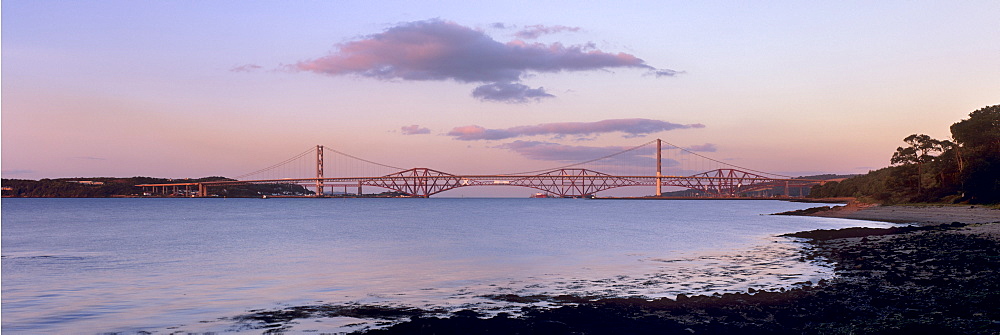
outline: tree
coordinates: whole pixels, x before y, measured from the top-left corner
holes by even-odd
[[[947,140],[936,140],[925,134],[913,134],[903,139],[910,146],[906,147],[898,147],[896,151],[890,159],[891,164],[896,165],[903,164],[901,165],[917,164],[916,176],[918,192],[923,189],[923,164],[934,161],[937,157],[931,153],[941,153],[953,147],[953,143]]]
[[[886,203],[922,201],[943,202],[1000,203],[1000,105],[983,107],[969,114],[969,118],[955,123],[951,126],[952,140],[936,140],[924,134],[913,134],[903,139],[907,146],[897,148],[890,161],[893,166],[869,172],[868,174],[847,179],[837,184],[831,183],[813,188],[818,196],[844,196],[867,197]]]
[[[961,190],[970,201],[987,203],[994,202],[1000,202],[1000,105],[995,105],[982,108],[969,114],[969,118],[956,123],[951,126],[952,137],[956,140],[955,148],[961,186]]]
[[[922,164],[933,160],[936,156],[930,155],[934,152],[940,153],[952,147],[952,142],[945,140],[936,140],[927,135],[921,134],[913,134],[904,138],[904,142],[910,145],[909,147],[898,147],[896,153],[894,153],[891,159],[891,164]]]
[[[960,146],[967,147],[971,147],[980,148],[988,150],[992,149],[995,152],[1000,151],[1000,105],[995,105],[982,108],[969,114],[969,118],[953,124],[950,128],[953,137]]]

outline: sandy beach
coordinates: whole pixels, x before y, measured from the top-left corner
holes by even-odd
[[[911,223],[921,225],[932,225],[959,222],[967,224],[974,224],[1000,222],[1000,210],[977,206],[925,205],[895,205],[887,206],[852,202],[842,206],[826,206],[798,211],[779,213],[785,215],[798,215],[841,218],[902,223]]]

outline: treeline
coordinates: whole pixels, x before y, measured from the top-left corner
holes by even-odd
[[[32,180],[20,179],[2,179],[3,195],[15,197],[70,197],[75,198],[98,197],[129,196],[141,195],[141,188],[134,186],[140,184],[182,182],[168,179],[145,177],[117,178],[67,178]],[[216,177],[211,177],[197,180],[223,180],[226,178]]]
[[[101,177],[97,178],[68,178],[35,180],[15,179],[2,179],[3,196],[7,197],[68,198],[91,198],[110,197],[143,196],[143,190],[135,185],[146,184],[159,184],[222,181],[232,181],[233,179],[222,177],[209,177],[193,179],[170,179],[146,177],[114,178]],[[259,197],[263,195],[304,195],[314,193],[299,185],[285,184],[258,184],[256,185],[233,185],[222,188],[213,188],[209,190],[219,196],[234,197]]]
[[[952,138],[945,140],[934,139],[927,135],[913,134],[903,139],[907,146],[898,147],[890,159],[891,166],[839,182],[832,182],[822,185],[814,186],[810,193],[812,197],[856,197],[884,203],[929,202],[1000,204],[1000,104],[982,108],[969,114],[969,118],[955,123],[950,127]]]

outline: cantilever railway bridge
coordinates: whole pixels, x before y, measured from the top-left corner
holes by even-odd
[[[366,160],[318,145],[315,149],[315,176],[286,178],[245,178],[270,172],[311,156],[313,148],[288,160],[237,178],[239,180],[137,185],[151,193],[168,194],[180,194],[203,197],[212,196],[212,190],[229,186],[256,184],[296,184],[315,188],[315,196],[323,196],[325,187],[357,187],[357,194],[362,194],[362,187],[375,187],[399,192],[412,197],[426,197],[461,187],[486,186],[517,186],[531,188],[559,197],[592,197],[598,192],[617,188],[639,186],[655,187],[657,197],[661,195],[664,185],[696,190],[711,197],[734,197],[751,192],[783,187],[787,196],[789,188],[822,184],[822,180],[799,179],[742,168],[706,157],[657,139],[642,145],[589,161],[546,170],[509,174],[458,175],[427,168],[403,169]],[[596,171],[583,165],[604,160],[620,160],[621,156],[627,154],[641,159],[643,155],[635,153],[636,149],[650,146],[655,143],[655,164],[655,174],[618,173],[612,174]],[[689,175],[668,175],[663,173],[663,144],[668,144],[670,150],[717,163],[723,167]],[[395,170],[396,172],[381,174],[362,173],[352,176],[326,177],[324,170],[324,154],[327,150],[353,161]],[[679,160],[667,159],[673,164]]]

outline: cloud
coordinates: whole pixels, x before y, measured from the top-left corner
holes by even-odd
[[[294,64],[295,69],[330,75],[352,74],[383,79],[426,80],[443,80],[450,79],[462,82],[515,82],[527,71],[549,72],[594,70],[612,67],[629,67],[656,70],[640,59],[627,53],[607,53],[597,50],[590,50],[590,46],[564,46],[558,42],[550,45],[515,41],[504,44],[493,39],[482,32],[451,22],[440,20],[427,20],[402,24],[366,38],[341,44],[338,51],[327,56]]]
[[[614,68],[630,68],[641,69],[654,73],[667,73],[675,71],[654,68],[638,57],[627,53],[613,53],[597,50],[593,44],[575,45],[532,43],[516,40],[504,43],[495,40],[483,32],[448,21],[433,19],[399,24],[380,33],[339,44],[337,50],[326,56],[289,65],[289,69],[333,76],[354,75],[385,80],[436,81],[451,80],[467,83],[492,83],[478,87],[474,96],[486,101],[522,102],[533,99],[552,96],[540,88],[530,89],[518,83],[531,72],[593,71]],[[532,26],[538,34],[578,28]]]
[[[597,147],[591,146],[574,146],[548,142],[534,141],[523,141],[519,140],[497,146],[499,148],[510,150],[529,159],[570,163],[582,162],[619,153],[620,154],[597,161],[594,165],[623,165],[632,166],[655,167],[655,158],[648,156],[648,152],[636,151],[622,152],[631,148],[628,147],[616,146]],[[679,165],[678,161],[663,157],[663,166],[669,167]]]
[[[9,170],[4,170],[0,171],[3,175],[16,175],[31,174],[36,172],[35,170],[23,169],[11,169]]]
[[[411,125],[409,126],[402,126],[401,128],[402,134],[407,135],[428,134],[430,133],[430,129],[423,127],[418,126],[420,125]]]
[[[458,140],[470,141],[475,140],[496,140],[526,136],[549,135],[560,136],[571,135],[586,136],[595,134],[617,132],[625,133],[627,137],[635,137],[657,132],[677,129],[704,128],[703,124],[678,124],[665,121],[637,118],[630,119],[612,119],[593,122],[574,122],[548,123],[529,126],[521,126],[504,129],[489,129],[476,125],[457,127],[446,134]]]
[[[706,144],[698,145],[694,145],[686,148],[687,150],[697,152],[716,152],[717,150],[716,146],[714,144],[710,143],[704,143]]]
[[[107,159],[102,157],[86,156],[75,156],[70,158],[84,160],[102,160],[100,161],[107,160]]]
[[[237,66],[230,69],[231,72],[252,72],[258,70],[262,68],[262,66],[254,64],[245,64],[243,65]]]
[[[666,69],[658,69],[650,72],[658,78],[661,77],[672,77],[685,72]]]
[[[617,146],[602,147],[582,146],[572,146],[549,142],[533,141],[523,141],[519,140],[509,143],[499,145],[498,148],[507,149],[515,152],[529,159],[538,160],[569,162],[580,162],[608,155],[628,149],[628,148]]]
[[[472,96],[481,100],[511,103],[525,103],[533,101],[537,101],[543,98],[550,98],[555,96],[548,93],[542,88],[533,89],[525,85],[517,83],[502,83],[498,82],[479,86],[473,90]]]
[[[522,30],[515,33],[516,37],[524,39],[535,39],[542,35],[548,34],[552,34],[564,31],[577,32],[582,28],[576,27],[569,27],[560,25],[552,26],[534,25],[530,25],[532,26],[527,26]]]
[[[475,125],[469,125],[471,126],[456,127],[446,134],[452,136],[459,140],[494,140],[505,139],[520,136],[507,130],[491,129],[487,129],[483,127]]]

